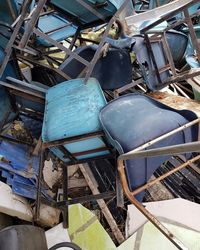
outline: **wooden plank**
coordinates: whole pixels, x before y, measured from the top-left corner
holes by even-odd
[[[122,243],[125,239],[122,233],[119,229],[113,217],[104,200],[97,200],[97,202],[103,213],[114,235],[118,242],[118,243]],[[100,194],[100,193],[96,185],[96,184],[93,183],[92,179],[94,179],[94,177],[90,169],[88,164],[79,164],[79,167],[85,179],[93,194]]]
[[[68,180],[68,189],[81,188],[86,187],[88,186],[86,180],[83,178],[72,178]]]

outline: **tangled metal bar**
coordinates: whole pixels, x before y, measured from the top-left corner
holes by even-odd
[[[200,141],[164,147],[159,148],[155,149],[145,150],[144,149],[168,137],[189,127],[200,122],[200,118],[193,121],[186,124],[159,137],[127,153],[123,154],[118,157],[117,162],[118,170],[123,189],[127,197],[134,206],[151,222],[159,229],[161,233],[165,235],[177,248],[182,250],[187,249],[167,228],[163,226],[161,222],[152,214],[139,202],[137,200],[134,196],[144,190],[153,185],[159,181],[180,170],[186,167],[192,163],[200,159],[200,155],[197,156],[191,159],[170,171],[165,174],[146,184],[132,191],[130,189],[127,181],[124,163],[125,160],[129,160],[135,158],[151,157],[156,156],[171,155],[182,154],[192,152],[200,152]]]

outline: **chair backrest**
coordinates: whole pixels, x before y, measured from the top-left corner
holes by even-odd
[[[132,82],[132,68],[130,56],[128,51],[120,49],[110,49],[105,57],[101,57],[97,62],[95,66],[91,76],[98,80],[103,90],[113,90],[121,87]],[[67,59],[67,60],[61,64],[60,69],[68,75],[73,79],[77,78],[81,73],[84,69],[84,65],[76,60]],[[95,46],[86,46],[76,49],[77,54],[88,61],[91,61],[96,51],[97,47]],[[56,78],[60,82],[64,80],[60,77]]]
[[[76,79],[61,83],[49,89],[46,96],[46,103],[42,133],[42,141],[45,143],[67,139],[76,138],[67,144],[63,142],[62,144],[66,150],[78,160],[81,160],[105,155],[109,154],[104,141],[101,136],[88,137],[89,134],[94,133],[92,134],[102,131],[98,117],[101,108],[106,105],[106,100],[99,84],[97,80],[91,77],[86,85],[83,79]],[[55,145],[51,150],[56,155],[64,161],[64,162],[70,163],[70,158],[66,156],[60,148]],[[83,140],[79,140],[81,136]]]
[[[89,27],[96,26],[107,21],[112,17],[123,2],[123,0],[107,0],[109,1],[101,0],[87,0],[83,2],[93,8],[106,20],[104,21],[103,21],[98,17],[95,14],[95,13],[89,10],[78,2],[79,1],[69,0],[65,1],[59,0],[51,0],[47,2],[57,10],[62,13],[67,17],[76,25],[80,27],[85,27],[83,28]]]
[[[7,81],[7,77],[11,77],[20,80],[21,78],[21,74],[19,66],[17,61],[13,54],[12,54],[10,59],[1,77],[0,76],[0,81],[8,82]],[[0,22],[0,67],[5,57],[5,53],[4,51],[12,33],[12,28],[7,24]],[[40,112],[43,112],[44,108],[44,105],[39,104],[33,101],[27,99],[21,96],[17,96],[13,99],[13,103],[15,103],[19,104],[22,108],[26,108]],[[3,111],[3,113],[7,113],[11,107],[11,102],[9,97],[8,96],[8,92],[6,92],[4,87],[0,86],[0,91],[2,98],[0,102],[2,102],[1,109],[1,115]],[[0,122],[3,121],[3,116],[1,116],[0,121]]]
[[[6,1],[1,1],[0,16],[0,21],[3,22],[4,22],[10,25],[15,21],[18,16],[19,12],[18,13],[18,8],[17,4],[15,0],[4,0]]]
[[[172,56],[174,63],[176,68],[179,69],[184,66],[186,62],[185,60],[185,56],[188,44],[189,41],[188,36],[181,32],[175,30],[171,30],[167,32],[166,31],[166,36]]]
[[[135,93],[136,94],[128,94],[108,103],[100,112],[100,121],[110,143],[117,149],[120,154],[126,153],[182,125],[192,120],[196,119],[196,115],[190,111],[180,111],[173,109],[154,100],[147,96]],[[139,158],[126,161],[126,172],[129,185],[132,190],[148,181],[148,180],[156,169],[160,166],[162,162],[168,160],[170,156],[158,156],[160,157]],[[182,131],[159,142],[148,148],[160,147],[178,144],[187,142],[196,141],[198,137],[198,126]],[[144,195],[142,194],[137,198],[141,199]]]
[[[137,60],[139,64],[144,80],[151,91],[152,90],[157,90],[162,88],[162,82],[164,82],[169,76],[170,78],[170,74],[169,70],[163,72],[158,75],[160,75],[161,83],[159,81],[156,74],[155,73],[155,68],[150,55],[149,50],[148,50],[144,39],[142,36],[138,35],[133,37],[137,40],[133,48],[134,53],[135,52]],[[153,42],[151,45],[152,49],[158,69],[160,69],[166,66],[167,62],[165,57],[163,48],[161,43],[159,42]]]

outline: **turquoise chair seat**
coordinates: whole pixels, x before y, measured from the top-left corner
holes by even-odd
[[[46,96],[46,102],[43,125],[42,132],[42,138],[43,142],[50,142],[87,134],[89,133],[101,131],[101,128],[98,117],[101,108],[106,105],[106,100],[99,84],[95,78],[90,78],[87,84],[85,84],[83,79],[77,79],[64,82],[49,89]],[[64,147],[72,154],[93,150],[106,147],[104,142],[101,137],[96,137],[91,139],[87,139],[76,142],[65,144]],[[76,157],[78,160],[85,159],[108,154],[108,150],[99,152],[82,154]],[[65,157],[62,151],[57,147],[51,148],[52,152],[65,162],[69,162],[71,160]]]
[[[61,1],[63,0],[50,0],[49,3],[52,6],[57,10],[61,12],[67,16],[73,23],[80,27],[85,27],[83,28],[95,26],[101,23],[103,23],[109,20],[116,12],[120,7],[124,1],[125,0],[106,0],[108,1],[102,0],[85,0],[84,2],[95,9],[104,19],[104,21],[103,21],[93,13],[83,6],[77,1],[73,0]]]
[[[47,14],[49,15],[41,16],[39,19],[38,24],[38,28],[43,32],[49,35],[50,38],[55,40],[59,42],[64,40],[70,37],[74,36],[77,30],[77,27],[73,25],[66,20],[61,17],[57,14]],[[40,37],[37,38],[37,43],[38,45],[42,45],[46,47],[53,46],[45,40]]]

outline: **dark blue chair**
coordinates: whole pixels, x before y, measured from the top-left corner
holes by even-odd
[[[100,122],[106,135],[108,140],[119,153],[120,154],[126,153],[144,144],[197,118],[193,112],[186,110],[178,111],[156,101],[145,95],[134,93],[136,94],[130,94],[123,96],[108,103],[100,112]],[[159,156],[161,157],[137,158],[132,160],[128,160],[125,162],[126,176],[130,191],[132,191],[146,183],[155,171],[163,162],[168,160],[170,156]],[[198,125],[177,133],[151,146],[150,149],[155,148],[179,144],[180,144],[198,140]],[[137,194],[136,198],[141,201],[145,192]]]
[[[132,66],[129,51],[124,49],[110,48],[105,57],[101,57],[97,62],[92,73],[91,77],[96,78],[99,82],[103,90],[115,90],[128,84],[132,82]],[[84,65],[78,61],[74,59],[67,59],[61,64],[60,69],[73,79],[78,78],[81,73],[84,69]],[[97,49],[97,46],[93,45],[91,46],[87,46],[81,47],[75,50],[76,53],[87,61],[91,61]],[[61,77],[57,77],[57,82],[62,82],[64,79]],[[82,76],[83,78],[85,74],[83,72]]]

